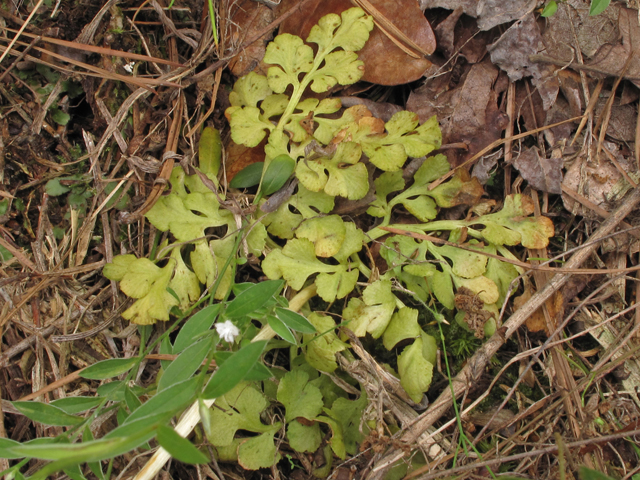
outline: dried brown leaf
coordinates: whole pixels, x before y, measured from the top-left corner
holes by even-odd
[[[531,62],[529,57],[545,50],[541,34],[533,14],[529,14],[521,21],[515,23],[494,43],[488,47],[492,61],[509,75],[510,81],[516,81],[529,76],[533,77],[532,82],[542,97],[545,110],[548,110],[555,101],[559,88],[558,80],[554,75],[554,68],[549,65]]]
[[[526,149],[514,160],[513,165],[530,185],[540,191],[556,194],[562,194],[562,173],[563,161],[561,156],[557,157],[545,158],[541,156],[539,151],[536,147]]]
[[[407,83],[419,79],[432,64],[425,58],[414,58],[408,55],[377,27],[375,27],[366,45],[359,53],[359,57],[365,64],[365,73],[362,80],[383,85],[395,85]],[[436,49],[435,36],[416,0],[397,0],[392,2],[385,0],[370,0],[371,4],[377,9],[393,24],[422,49],[430,53]],[[320,18],[329,13],[339,13],[353,6],[349,0],[317,0],[308,3],[302,7],[299,14],[293,15],[283,22],[280,31],[297,35],[306,40],[312,26],[316,24]],[[279,9],[283,12],[296,4],[298,0],[283,0]]]
[[[247,38],[252,38],[276,18],[273,10],[265,5],[251,0],[241,0],[234,4],[231,19],[230,43],[233,45],[242,45]],[[256,69],[265,55],[266,47],[269,37],[265,35],[262,39],[255,42],[243,49],[233,58],[229,61],[229,66],[233,74],[238,77],[243,76]]]

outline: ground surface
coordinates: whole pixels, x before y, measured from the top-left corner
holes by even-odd
[[[616,478],[638,478],[640,364],[637,359],[640,326],[638,257],[640,249],[637,184],[640,180],[640,18],[634,5],[615,1],[598,16],[588,16],[589,4],[579,0],[560,1],[555,15],[541,18],[542,5],[535,1],[483,2],[448,0],[356,2],[378,22],[360,56],[365,76],[356,83],[310,97],[340,97],[344,107],[365,104],[369,117],[387,121],[399,110],[415,111],[421,124],[436,115],[442,132],[441,152],[466,187],[455,190],[456,203],[437,210],[437,220],[465,221],[500,210],[513,194],[531,198],[531,219],[546,217],[554,224],[550,242],[526,248],[518,242],[509,250],[524,274],[515,291],[488,312],[482,290],[457,285],[450,309],[441,308],[442,298],[431,295],[426,304],[444,313],[442,329],[409,293],[412,288],[399,280],[392,284],[397,297],[420,312],[420,329],[439,340],[433,380],[422,402],[412,402],[390,371],[404,373],[400,355],[412,334],[386,349],[365,329],[362,336],[336,330],[349,351],[330,358],[339,369],[331,376],[347,401],[365,398],[350,436],[342,424],[347,452],[341,459],[336,444],[338,409],[324,397],[325,410],[298,424],[322,433],[321,445],[301,454],[277,426],[270,436],[276,461],[270,468],[238,458],[238,447],[268,426],[290,422],[288,402],[263,388],[269,406],[257,413],[258,430],[240,426],[231,455],[197,427],[190,440],[220,461],[193,466],[174,461],[164,466],[159,478],[385,478],[487,478],[502,471],[524,478],[577,478],[582,465]],[[38,2],[36,3],[4,4],[0,8],[3,35],[0,75],[0,332],[0,437],[20,442],[64,435],[67,423],[23,413],[11,402],[34,399],[44,403],[69,397],[93,397],[102,382],[80,378],[78,371],[101,360],[145,356],[127,391],[135,398],[110,399],[115,408],[88,422],[96,439],[104,436],[156,393],[157,380],[174,357],[164,344],[147,349],[180,315],[141,329],[120,316],[131,304],[117,283],[103,277],[103,267],[121,253],[153,259],[166,238],[144,214],[168,195],[167,184],[174,165],[203,165],[201,138],[204,126],[219,129],[224,153],[219,178],[222,191],[234,175],[265,157],[264,142],[253,148],[233,143],[226,114],[235,80],[251,72],[265,74],[265,46],[279,31],[306,37],[319,18],[353,6],[344,0],[215,1],[218,39],[213,38],[207,3],[176,0],[169,9],[160,2]],[[373,181],[381,172],[368,163],[370,191],[358,200],[338,200],[331,211],[370,233],[381,220],[366,213],[375,200]],[[261,266],[262,255],[286,244],[270,232],[272,239],[255,251],[243,244],[237,250],[245,258],[230,281],[256,283],[270,276]],[[390,268],[381,236],[358,255],[363,265],[357,289],[364,289]],[[116,455],[111,478],[134,478],[151,457],[146,449]],[[254,190],[231,190],[223,207],[240,219],[253,215]],[[263,358],[272,369],[294,370],[296,354],[280,344]],[[353,293],[326,302],[316,297],[305,308],[334,315],[337,324]],[[396,227],[415,222],[415,212],[404,203],[391,217]],[[33,459],[20,466],[25,478],[41,469],[46,462]],[[532,266],[564,253],[550,268],[532,271]],[[418,165],[408,161],[400,172],[410,180]],[[469,246],[465,225],[452,242]],[[306,152],[305,162],[325,154],[321,146]],[[299,124],[309,133],[318,125],[310,116]],[[224,220],[205,234],[223,236]],[[70,470],[50,478],[83,478]],[[403,456],[402,466],[387,473],[386,467]],[[0,472],[21,460],[0,460]],[[80,464],[86,478],[96,478],[96,471]],[[484,324],[491,320],[498,325],[486,337]],[[315,367],[316,386],[325,381]],[[438,230],[439,242],[453,239]]]

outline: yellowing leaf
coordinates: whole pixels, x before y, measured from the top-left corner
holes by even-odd
[[[318,370],[329,373],[335,371],[337,367],[337,363],[335,358],[335,354],[349,347],[348,345],[341,341],[334,332],[335,324],[334,320],[328,316],[314,312],[309,315],[308,321],[315,326],[319,334],[306,334],[302,337],[306,345],[305,354],[305,358],[310,365]]]
[[[304,218],[311,218],[316,216],[317,212],[326,213],[330,212],[334,206],[334,198],[323,192],[314,192],[307,189],[303,186],[299,185],[297,194],[293,195],[290,199],[279,207],[276,211],[269,214],[262,220],[270,234],[285,239],[293,238],[295,230]]]
[[[351,200],[357,200],[363,198],[369,190],[367,169],[365,165],[359,162],[361,154],[361,149],[359,145],[353,142],[341,142],[332,158],[322,157],[311,160],[304,159],[298,162],[296,170],[296,175],[300,181],[307,189],[318,192],[324,190],[328,195],[345,197]]]
[[[217,447],[231,445],[238,429],[259,433],[271,430],[272,426],[264,425],[261,420],[260,415],[269,404],[262,394],[255,387],[243,381],[221,398],[217,399],[216,406],[210,409],[210,429],[214,434],[209,437],[211,444]]]
[[[519,194],[506,196],[502,210],[496,213],[484,215],[470,222],[471,225],[480,224],[486,226],[481,232],[484,238],[497,245],[516,245],[520,243],[527,248],[536,249],[544,248],[548,245],[550,237],[554,235],[554,226],[552,221],[546,217],[528,217],[534,212],[533,202],[529,196]]]
[[[306,220],[300,225],[296,231],[297,238],[305,238],[314,243],[316,256],[325,258],[334,256],[338,253],[345,239],[346,231],[345,223],[339,215],[331,215],[323,217],[316,217]]]
[[[383,343],[387,350],[391,350],[398,343],[403,340],[420,336],[421,330],[418,324],[418,310],[406,307],[403,307],[394,314],[383,336]]]
[[[379,338],[387,327],[390,321],[396,306],[396,298],[391,291],[391,282],[388,280],[378,280],[367,287],[363,293],[363,300],[356,298],[352,298],[349,302],[348,306],[343,311],[344,318],[350,322],[347,327],[360,337],[370,333],[375,338]]]
[[[317,387],[309,383],[309,377],[307,373],[299,369],[288,372],[280,381],[277,391],[277,400],[285,406],[285,420],[290,421],[298,417],[302,417],[312,421],[322,410],[323,404],[322,395]]]
[[[403,388],[409,396],[414,402],[419,403],[422,399],[423,393],[427,391],[431,383],[433,374],[433,364],[426,360],[423,355],[423,342],[422,338],[417,338],[412,345],[406,347],[398,357],[398,369],[400,376],[400,382]]]
[[[264,63],[278,65],[269,68],[267,77],[269,85],[274,92],[279,93],[283,93],[289,85],[299,85],[299,77],[301,73],[307,73],[312,69],[314,57],[313,50],[309,46],[304,44],[301,38],[290,34],[282,34],[277,36],[267,47],[264,59]]]
[[[355,137],[361,142],[363,150],[373,164],[384,171],[395,171],[401,169],[408,156],[415,157],[421,157],[440,147],[441,141],[441,135],[437,120],[431,119],[422,126],[417,128],[419,123],[417,114],[406,111],[399,111],[385,125],[386,135],[364,135]]]

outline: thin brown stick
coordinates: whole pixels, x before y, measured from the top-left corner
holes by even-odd
[[[150,62],[168,65],[175,67],[184,67],[183,64],[160,58],[128,52],[102,47],[63,40],[50,37],[36,35],[23,31],[22,36],[36,39],[44,42],[69,48],[108,56],[112,56],[124,58],[132,60]],[[17,29],[5,28],[8,32],[17,33]]]
[[[558,445],[553,445],[548,447],[485,461],[477,462],[471,465],[464,466],[435,472],[418,477],[418,480],[429,480],[445,476],[452,476],[461,473],[465,473],[472,469],[476,469],[484,467],[488,467],[501,464],[532,457],[557,452],[558,450]],[[567,443],[563,446],[568,449],[595,444],[604,444],[613,440],[640,434],[640,429],[626,431],[621,431],[614,434]]]

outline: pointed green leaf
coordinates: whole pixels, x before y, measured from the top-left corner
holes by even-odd
[[[158,443],[174,458],[181,462],[189,464],[202,464],[207,463],[211,460],[199,450],[189,441],[181,436],[172,428],[165,426],[159,426],[157,433]]]
[[[173,348],[173,353],[177,354],[183,351],[187,346],[191,345],[198,336],[211,329],[211,327],[215,321],[220,310],[220,304],[215,304],[206,307],[194,314],[181,328],[175,340]]]
[[[212,342],[210,338],[206,338],[193,344],[188,347],[173,360],[163,374],[158,384],[158,392],[159,392],[179,382],[190,378],[200,366],[207,356],[212,347]]]
[[[228,392],[241,381],[244,379],[260,358],[267,342],[263,341],[259,341],[248,344],[232,355],[222,366],[220,366],[207,385],[202,395],[204,399],[218,398]]]
[[[97,406],[105,400],[100,397],[67,397],[53,401],[50,404],[62,410],[68,414],[72,414],[81,413]]]
[[[235,175],[229,184],[230,187],[240,189],[249,188],[259,184],[264,166],[264,162],[257,162],[249,165]]]
[[[117,376],[128,371],[139,362],[139,358],[135,357],[124,359],[111,359],[98,362],[82,370],[79,374],[82,378],[100,380]]]
[[[261,190],[264,195],[270,195],[281,189],[291,176],[297,163],[288,155],[280,155],[273,159],[272,159],[264,173]]]
[[[225,311],[226,316],[230,318],[237,318],[245,316],[261,308],[280,291],[283,286],[283,282],[279,280],[270,280],[268,281],[263,281],[254,285],[248,289],[239,294],[234,300],[230,302]]]
[[[288,327],[277,317],[272,315],[268,315],[267,318],[268,323],[275,333],[279,336],[284,340],[292,344],[297,345],[297,341],[296,338]]]
[[[287,326],[292,330],[307,334],[316,333],[316,329],[303,315],[288,309],[280,307],[276,307],[275,312],[277,317]]]
[[[63,410],[47,403],[33,402],[12,402],[13,406],[17,408],[19,412],[29,419],[42,424],[63,427],[70,425],[78,425],[84,421],[84,418],[70,415]]]

